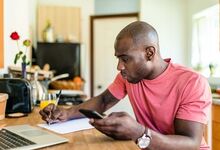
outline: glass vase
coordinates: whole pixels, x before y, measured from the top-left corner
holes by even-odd
[[[26,78],[27,76],[26,67],[26,63],[22,63],[21,66],[22,64],[21,68],[22,66],[22,78]]]

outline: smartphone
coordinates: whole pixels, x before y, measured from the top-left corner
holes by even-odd
[[[83,109],[79,109],[80,114],[81,113],[88,118],[101,119],[105,118],[103,117],[105,116],[103,116],[97,112],[93,110]]]

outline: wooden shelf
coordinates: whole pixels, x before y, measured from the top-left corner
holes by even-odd
[[[40,76],[46,78],[52,78],[54,75],[53,71],[49,71],[39,70],[36,72],[38,72],[38,76]],[[10,73],[15,74],[21,75],[21,67],[13,66],[9,66],[8,68]],[[26,71],[27,69],[27,74],[34,74],[36,71],[37,70],[29,67],[27,67]]]

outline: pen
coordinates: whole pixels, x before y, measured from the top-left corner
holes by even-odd
[[[58,96],[56,100],[56,105],[58,105],[58,101],[59,102],[62,90],[60,90],[58,94]]]
[[[50,119],[51,121],[50,117],[51,119],[51,112],[49,112],[49,114],[48,119],[49,117],[49,122],[47,122],[48,125],[52,124],[51,123]]]
[[[57,106],[60,99],[61,94],[62,90],[60,90],[57,97],[56,102],[55,109],[56,107]],[[48,125],[52,124],[51,123],[51,110],[48,117],[49,119]]]

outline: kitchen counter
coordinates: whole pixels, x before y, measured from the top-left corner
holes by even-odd
[[[213,98],[212,103],[216,105],[220,105],[220,99],[217,99]]]
[[[220,105],[220,94],[212,94],[212,103],[218,105]]]

